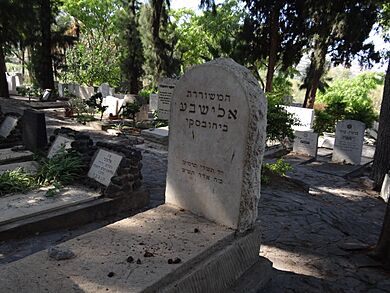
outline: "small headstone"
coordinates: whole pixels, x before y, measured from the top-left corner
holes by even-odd
[[[111,115],[116,116],[118,113],[119,108],[118,103],[118,98],[117,98],[113,96],[106,96],[103,100],[103,106],[105,106],[109,107],[105,110],[105,114],[108,115],[113,114]]]
[[[165,78],[159,83],[158,90],[158,106],[157,113],[158,119],[165,120],[169,120],[170,118],[170,105],[174,89],[177,82],[177,80],[173,79]]]
[[[92,165],[88,173],[88,177],[89,177],[106,186],[110,184],[111,179],[115,174],[123,157],[117,154],[103,149],[99,149],[97,154],[93,161]]]
[[[223,225],[242,231],[246,231],[254,225],[257,217],[257,207],[260,194],[260,175],[262,159],[265,147],[266,127],[267,101],[255,78],[249,70],[230,59],[219,59],[201,65],[193,67],[178,81],[172,98],[169,143],[168,168],[166,194],[166,202],[178,206]]]
[[[293,130],[300,131],[311,131],[313,127],[314,119],[314,110],[312,109],[298,107],[290,106],[284,106],[284,107],[288,113],[292,114],[299,120],[300,124],[299,126],[292,126]]]
[[[385,202],[388,202],[390,197],[390,178],[389,174],[386,174],[383,182],[380,195]]]
[[[333,162],[339,162],[357,165],[361,163],[362,152],[364,137],[365,128],[365,124],[359,121],[351,120],[344,120],[338,122],[336,128],[336,135],[332,159]]]
[[[50,148],[49,152],[47,156],[49,159],[51,158],[59,152],[62,148],[66,149],[70,149],[71,148],[71,144],[74,140],[61,135],[58,135]]]
[[[65,84],[59,83],[58,86],[58,93],[60,98],[61,96],[61,98],[65,96],[65,90],[67,87],[67,85]]]
[[[45,89],[45,90],[44,92],[41,100],[44,101],[48,101],[50,99],[51,93],[52,92],[51,89]]]
[[[10,116],[6,116],[0,127],[0,136],[4,138],[7,138],[12,131],[16,126],[18,122],[19,119],[16,117]]]
[[[149,99],[149,110],[152,111],[157,111],[158,109],[158,96],[159,98],[158,94],[150,94]]]
[[[32,151],[44,150],[47,145],[47,137],[46,128],[45,113],[36,111],[34,110],[28,109],[25,110],[22,118],[23,138],[23,142],[26,148]]]
[[[105,83],[103,83],[99,88],[99,92],[101,92],[103,97],[104,98],[108,96],[109,96],[111,91],[110,90],[109,84]]]
[[[316,133],[305,131],[295,131],[295,135],[293,147],[293,152],[296,153],[316,158],[317,157],[318,141],[318,134]]]

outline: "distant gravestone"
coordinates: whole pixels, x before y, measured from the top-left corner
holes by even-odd
[[[61,135],[58,135],[50,148],[47,157],[50,158],[51,158],[57,154],[62,148],[66,149],[70,149],[71,148],[71,144],[74,140]]]
[[[315,110],[306,108],[290,106],[284,106],[284,107],[288,113],[293,114],[295,118],[299,120],[300,125],[296,126],[295,124],[292,128],[297,131],[311,131],[313,127],[314,119],[314,111]]]
[[[104,98],[110,95],[110,89],[109,85],[110,84],[104,83],[99,87],[99,90],[102,94],[103,98]]]
[[[107,96],[104,98],[103,105],[108,107],[107,108],[105,111],[105,114],[108,115],[113,114],[111,115],[116,116],[118,113],[119,108],[118,103],[118,101],[119,99],[113,96]]]
[[[293,152],[296,153],[316,158],[317,157],[318,141],[318,134],[316,133],[305,131],[295,131],[295,136],[293,146]]]
[[[158,96],[159,98],[158,94],[150,94],[149,99],[149,110],[153,112],[158,110]]]
[[[383,182],[380,195],[385,202],[388,202],[390,197],[390,179],[389,174],[386,174]]]
[[[344,120],[337,123],[336,130],[336,135],[332,159],[333,162],[340,162],[358,165],[361,163],[362,150],[363,146],[365,128],[365,124],[359,121],[351,120]]]
[[[158,104],[157,115],[159,119],[164,120],[169,120],[170,118],[170,105],[174,89],[177,82],[177,80],[173,79],[165,78],[159,83],[158,90]]]
[[[65,89],[67,89],[67,85],[65,84],[59,83],[58,86],[58,93],[60,98],[61,96],[61,98],[65,96]]]
[[[36,111],[31,109],[24,110],[24,113],[22,119],[23,138],[23,142],[25,146],[28,150],[35,151],[44,150],[47,145],[47,135],[46,128],[45,113]]]
[[[52,93],[51,89],[45,89],[45,90],[44,92],[41,100],[43,101],[47,101],[49,100],[51,96],[51,91]]]
[[[188,210],[218,223],[240,231],[244,231],[252,227],[257,217],[257,207],[260,194],[260,172],[265,143],[266,127],[267,101],[256,80],[249,70],[229,59],[219,59],[191,68],[178,82],[172,99],[169,144],[168,167],[166,194],[166,202]]]
[[[7,138],[15,127],[16,127],[17,124],[19,119],[16,117],[10,116],[6,116],[0,127],[0,136],[4,138]]]
[[[89,177],[106,186],[110,184],[111,179],[115,174],[123,157],[117,154],[103,149],[99,149],[97,154],[93,161],[92,165],[88,173],[88,177]]]

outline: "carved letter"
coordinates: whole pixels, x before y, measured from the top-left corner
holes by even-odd
[[[208,95],[210,100],[214,100],[215,98],[215,94],[213,94],[209,93]]]
[[[197,98],[197,92],[195,91],[192,92],[195,94],[195,98]]]
[[[199,105],[200,111],[202,115],[206,115],[208,113],[209,107],[206,105]]]
[[[207,124],[206,121],[202,121],[202,127],[205,128],[206,128]]]
[[[230,102],[230,95],[225,95],[225,101],[226,101]]]
[[[191,93],[193,93],[191,91],[187,91],[187,97],[191,97]]]
[[[186,103],[182,103],[181,101],[180,106],[180,111],[185,111],[187,107],[187,104]]]
[[[219,94],[217,94],[217,97],[219,101],[223,101],[224,99],[223,95]]]
[[[195,104],[190,104],[189,108],[190,107],[189,113],[195,113]],[[191,109],[192,106],[193,109]]]
[[[219,103],[218,109],[219,113],[218,116],[216,116],[220,118],[225,116],[225,111],[223,107],[222,109]],[[220,114],[221,110],[222,112],[222,114]]]
[[[195,125],[199,127],[201,123],[200,120],[196,120]]]
[[[225,125],[223,125],[223,127],[222,131],[227,132],[228,131],[228,127],[225,123]]]
[[[234,111],[230,110],[229,111],[228,119],[230,119],[234,118],[235,121],[237,118],[237,110],[235,109]]]
[[[213,125],[212,129],[213,127],[213,129],[217,129],[217,123],[213,123],[212,127]],[[215,128],[214,127],[215,125]]]
[[[198,92],[199,95],[201,95],[201,99],[203,99],[203,92]]]
[[[193,127],[194,123],[194,120],[193,119],[189,119],[189,127],[190,129],[192,125]]]

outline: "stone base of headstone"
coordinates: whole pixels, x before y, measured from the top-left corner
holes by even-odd
[[[23,149],[19,149],[18,147],[14,147],[14,148],[1,149],[0,152],[0,165],[22,162],[28,161],[33,159],[33,153],[27,150]]]
[[[182,292],[191,293],[200,292],[209,293],[227,292],[231,289],[244,288],[243,282],[256,267],[258,273],[250,279],[255,286],[264,286],[271,277],[271,263],[259,257],[260,239],[260,232],[258,228],[242,234],[166,204],[112,224],[58,245],[58,249],[71,250],[75,257],[59,262],[49,258],[47,250],[39,252],[20,260],[0,267],[0,282],[5,292],[74,292],[78,290],[85,292],[105,292],[113,290],[117,292]],[[39,278],[40,282],[30,282]],[[234,292],[248,292],[243,290]]]
[[[169,137],[169,128],[167,125],[166,127],[156,128],[155,128],[144,130],[141,131],[141,136],[150,141],[165,145],[168,145]]]
[[[390,196],[390,178],[389,174],[386,174],[383,182],[380,195],[381,197],[386,203],[389,202]]]

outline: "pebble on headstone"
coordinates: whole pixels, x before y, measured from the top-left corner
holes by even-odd
[[[10,116],[6,116],[0,127],[0,137],[7,138],[15,127],[16,127],[17,124],[19,119],[16,117]]]
[[[44,150],[47,145],[47,137],[46,128],[45,113],[36,111],[34,110],[28,109],[25,110],[22,118],[23,138],[23,142],[26,148],[32,151]]]
[[[267,101],[256,80],[249,70],[230,59],[219,59],[191,68],[177,83],[171,102],[171,108],[167,184],[166,191],[166,203],[172,204],[239,231],[245,231],[253,227],[257,216],[257,207],[260,194],[260,173],[265,144],[266,128]]]
[[[294,134],[295,136],[293,146],[293,152],[296,153],[316,158],[317,157],[318,141],[318,134],[316,133],[305,131],[295,131]]]
[[[365,128],[365,124],[359,121],[351,120],[344,120],[338,122],[336,128],[336,135],[332,159],[333,162],[338,162],[357,165],[361,163],[362,152],[364,139]]]
[[[110,184],[111,179],[115,174],[123,157],[117,154],[103,149],[99,149],[96,156],[93,161],[92,165],[88,173],[88,177],[89,177],[106,186]]]

